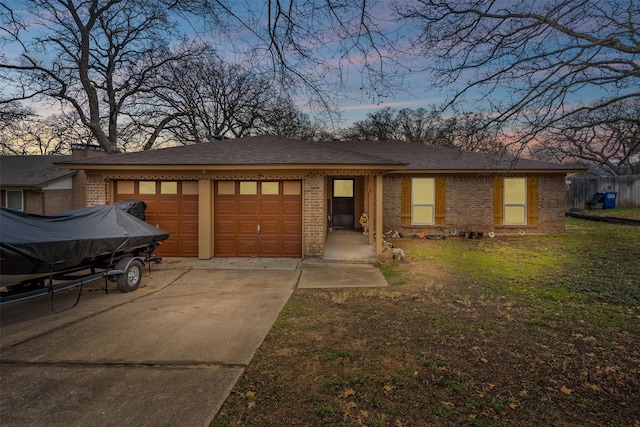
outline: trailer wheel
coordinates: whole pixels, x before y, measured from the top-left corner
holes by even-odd
[[[137,259],[133,259],[124,269],[124,273],[117,277],[117,286],[120,291],[124,293],[132,292],[137,289],[142,279],[143,271],[143,265],[141,261]]]

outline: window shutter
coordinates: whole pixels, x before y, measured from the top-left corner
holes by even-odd
[[[435,224],[441,225],[445,224],[445,177],[435,177]]]
[[[538,213],[537,205],[538,203],[538,177],[532,176],[527,178],[527,225],[537,225]]]
[[[503,205],[504,201],[503,192],[504,182],[504,178],[500,176],[494,177],[493,203],[494,209],[494,225],[503,225]]]
[[[411,226],[411,205],[412,201],[411,194],[411,177],[403,177],[402,180],[401,206],[401,225],[406,226]]]

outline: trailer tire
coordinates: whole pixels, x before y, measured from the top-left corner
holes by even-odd
[[[138,259],[125,259],[120,262],[125,264],[122,268],[124,272],[117,277],[117,286],[120,292],[126,293],[131,292],[137,289],[142,279],[144,264]]]

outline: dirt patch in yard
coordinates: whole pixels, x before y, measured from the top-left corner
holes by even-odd
[[[382,268],[391,286],[377,289],[296,290],[273,328],[215,420],[215,426],[323,425],[352,426],[550,425],[561,426],[640,426],[640,306],[632,299],[618,305],[586,296],[561,284],[575,280],[570,272],[578,266],[555,254],[570,252],[570,246],[565,239],[530,238],[526,240],[484,242],[456,240],[438,241],[401,239],[395,243],[407,253],[407,262]],[[520,251],[549,252],[550,260],[538,259],[536,273],[526,273],[535,280],[521,280],[517,266],[527,262]],[[504,259],[507,264],[480,263],[472,254],[477,251]],[[467,268],[477,269],[477,275],[462,271],[459,263],[442,261],[451,256],[468,257]],[[631,287],[640,287],[640,270],[633,270],[629,282]],[[640,254],[633,245],[627,255]],[[504,276],[510,267],[514,272]]]

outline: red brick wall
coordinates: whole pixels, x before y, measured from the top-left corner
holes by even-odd
[[[565,232],[565,177],[564,174],[538,175],[538,220],[536,225],[514,226],[494,226],[493,211],[493,175],[448,175],[445,179],[445,225],[402,227],[401,222],[401,214],[402,176],[391,175],[384,178],[384,217],[383,221],[385,230],[393,229],[407,234],[428,233],[437,233],[468,230],[484,232],[494,231],[498,234],[516,233],[522,231],[530,233],[556,234]]]

